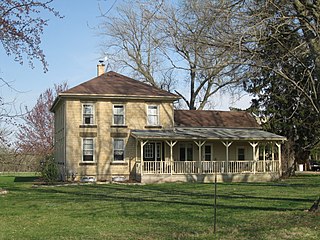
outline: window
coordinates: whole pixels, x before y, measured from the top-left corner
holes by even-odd
[[[93,120],[94,115],[94,111],[93,104],[88,103],[84,103],[86,104],[83,104],[83,124],[85,124],[89,125],[94,123],[94,118]]]
[[[84,138],[82,144],[83,155],[82,160],[85,162],[93,162],[94,160],[94,139],[92,138]]]
[[[150,158],[148,159],[153,158],[154,158],[154,144],[150,143],[147,143],[144,147],[144,158]]]
[[[113,105],[113,124],[116,125],[123,125],[125,124],[125,120],[124,105]]]
[[[211,145],[205,145],[204,150],[204,161],[211,161],[212,155]]]
[[[114,161],[124,161],[124,140],[125,139],[115,138],[113,140],[113,151]]]
[[[240,161],[245,160],[245,149],[243,147],[239,147],[238,150],[238,160]]]
[[[150,105],[148,106],[147,115],[147,125],[152,126],[158,126],[159,124],[159,111],[158,106],[154,105]]]
[[[161,161],[162,157],[162,143],[160,142],[150,142],[146,144],[145,145],[143,149],[143,153],[144,159],[146,161]]]
[[[192,161],[193,159],[193,145],[191,144],[181,144],[180,147],[180,161]]]

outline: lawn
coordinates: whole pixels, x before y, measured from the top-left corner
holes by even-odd
[[[286,180],[269,183],[219,183],[217,187],[217,232],[215,237],[213,231],[214,207],[214,184],[181,183],[144,185],[104,184],[92,184],[69,186],[47,186],[33,187],[33,177],[21,176],[17,177],[5,176],[0,176],[0,187],[9,191],[6,195],[0,195],[0,239],[151,239],[272,239],[320,239],[320,213],[313,213],[305,212],[320,194],[320,175],[302,175]]]

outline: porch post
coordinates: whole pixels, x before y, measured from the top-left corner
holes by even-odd
[[[282,158],[281,155],[281,144],[277,143],[275,143],[278,148],[278,153],[279,167],[279,171],[280,177],[282,173],[282,169],[280,168],[282,168],[281,159]]]
[[[263,160],[264,168],[264,172],[266,172],[266,146],[264,143],[263,148]]]
[[[229,142],[229,141],[224,142],[222,141],[223,144],[226,148],[226,172],[229,173],[229,148],[233,142]]]
[[[140,166],[141,170],[140,168],[141,174],[140,172],[141,176],[141,180],[142,180],[143,172],[143,149],[144,145],[149,141],[147,140],[144,142],[142,139],[140,142]]]
[[[135,144],[135,162],[136,168],[135,173],[135,177],[137,180],[137,170],[138,172],[137,167],[137,163],[138,157],[137,159],[138,149],[138,141],[136,138],[135,141],[136,139]],[[141,168],[140,166],[140,171],[141,169]],[[139,164],[141,165],[141,163]]]
[[[198,157],[198,161],[200,165],[200,168],[198,168],[198,173],[204,173],[203,172],[202,162],[201,155],[201,149],[203,145],[204,145],[206,141],[194,141],[198,147],[199,149]],[[200,172],[199,171],[200,169]]]
[[[169,145],[170,149],[170,173],[172,176],[173,172],[173,146],[178,142],[176,141],[173,142],[172,139],[170,142],[168,141],[165,142]]]
[[[251,147],[252,145],[253,151],[253,162],[254,160],[253,172],[255,175],[256,171],[257,159],[256,148],[258,144],[257,142],[250,142]]]

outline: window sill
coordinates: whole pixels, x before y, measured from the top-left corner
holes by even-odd
[[[113,162],[111,162],[110,165],[128,165],[128,163],[126,162],[122,162],[118,161],[120,162],[115,161]]]
[[[92,165],[92,166],[97,164],[95,163],[97,162],[80,162],[79,165],[82,166],[88,166]]]
[[[97,125],[95,124],[83,124],[78,127],[82,128],[97,128]]]
[[[151,128],[149,129],[154,128],[162,128],[162,126],[160,125],[148,125],[144,127],[147,128]]]
[[[126,125],[111,125],[111,128],[128,128],[128,126]]]

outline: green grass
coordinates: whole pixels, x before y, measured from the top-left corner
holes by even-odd
[[[91,184],[75,186],[58,186],[32,187],[34,177],[22,177],[4,176],[0,177],[0,187],[10,191],[5,195],[0,195],[0,239],[151,239],[215,239],[271,239],[320,239],[320,214],[305,212],[320,194],[320,175],[308,175],[295,177],[284,181],[269,183],[218,183],[217,235],[213,235],[214,203],[213,197],[214,189],[214,184],[177,183],[172,184],[138,185],[108,184],[100,185]]]

